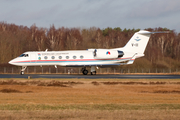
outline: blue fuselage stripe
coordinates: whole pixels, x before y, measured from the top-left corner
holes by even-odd
[[[18,63],[57,63],[70,62],[68,63],[77,62],[117,62],[129,60],[130,59],[125,59],[121,60],[123,59],[119,60],[121,59],[117,60],[118,59],[114,60],[95,60],[89,61],[91,60],[85,61],[86,60],[80,61],[73,61],[63,60],[65,61],[60,60],[56,60],[52,61],[54,60],[45,61],[41,60],[37,60],[35,61],[36,60],[30,61],[21,61],[23,62],[19,61]]]

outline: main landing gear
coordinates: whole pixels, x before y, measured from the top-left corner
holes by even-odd
[[[87,75],[88,74],[88,70],[86,70],[86,67],[83,67],[81,70],[83,74],[83,75]]]
[[[95,66],[91,66],[91,75],[96,75],[96,73]],[[83,67],[81,70],[83,74],[83,75],[87,75],[88,73],[88,69],[87,71],[86,67]]]
[[[96,71],[95,66],[91,66],[91,75],[96,75]]]
[[[22,66],[22,68],[20,74],[23,75],[24,75],[24,72],[27,67],[28,66]]]

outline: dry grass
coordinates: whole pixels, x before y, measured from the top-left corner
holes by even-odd
[[[61,110],[53,111],[47,110],[45,111],[0,111],[1,114],[0,119],[3,120],[24,120],[28,119],[39,120],[51,120],[49,119],[58,120],[178,120],[180,117],[179,111],[173,110],[168,110],[170,111],[164,110],[161,111],[157,110],[148,111],[140,110],[118,110],[112,111],[106,110],[102,111],[98,110],[91,111],[83,110]]]
[[[9,120],[14,119],[70,119],[74,120],[79,119],[147,119],[155,119],[159,120],[168,119],[180,119],[179,111],[180,113],[180,84],[179,80],[154,80],[136,79],[131,80],[123,79],[114,79],[110,80],[104,79],[99,79],[95,80],[89,79],[64,79],[66,80],[58,79],[33,79],[29,80],[21,79],[0,79],[0,119],[5,119]]]

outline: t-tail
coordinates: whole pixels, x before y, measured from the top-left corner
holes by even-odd
[[[134,53],[132,57],[127,63],[128,64],[133,64],[133,63],[136,58],[144,56],[144,52],[148,43],[150,37],[152,33],[152,32],[147,31],[143,30],[140,31],[135,33],[129,41],[124,47],[124,51],[127,52]]]
[[[123,48],[118,48],[121,50],[128,56],[125,56],[130,58],[128,62],[126,63],[129,64],[133,64],[134,60],[137,58],[144,56],[144,52],[145,50],[151,35],[151,34],[158,33],[168,33],[166,32],[151,32],[143,30],[139,30],[141,31],[135,33],[128,42]]]

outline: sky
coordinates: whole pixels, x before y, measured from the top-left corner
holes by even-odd
[[[11,24],[21,25],[31,27],[34,23],[38,27],[48,28],[53,25],[57,28],[61,27],[74,28],[85,28],[96,27],[102,29],[109,27],[113,28],[118,27],[122,29],[126,28],[127,29],[137,29],[154,28],[161,27],[166,28],[180,32],[180,0],[0,0],[0,22],[5,22]]]

